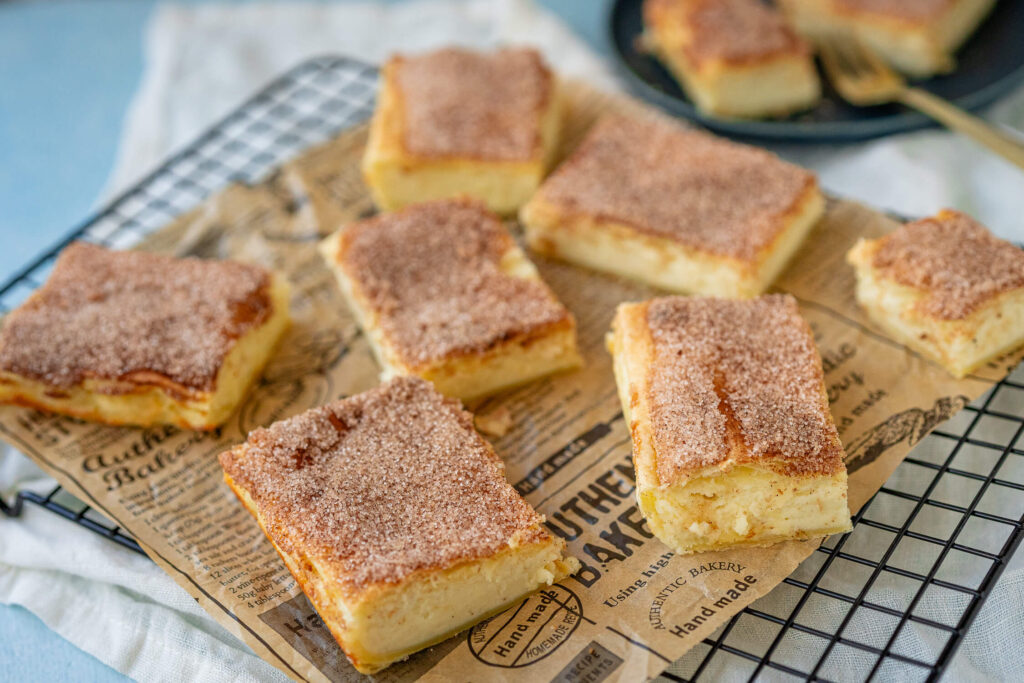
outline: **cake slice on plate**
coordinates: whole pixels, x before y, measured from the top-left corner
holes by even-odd
[[[912,76],[925,77],[950,71],[955,67],[954,54],[976,29],[995,5],[995,0],[779,0],[779,4],[800,32],[816,40],[827,40],[829,32],[850,30],[894,67]]]
[[[812,107],[820,100],[821,88],[810,47],[792,28],[778,11],[758,0],[645,0],[643,7],[646,39],[652,49],[666,65],[699,109],[714,116],[752,118],[784,115]]]

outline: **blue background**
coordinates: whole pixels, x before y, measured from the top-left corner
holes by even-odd
[[[56,1],[0,2],[0,281],[88,216],[112,169],[124,116],[142,75],[144,27],[156,4],[153,0],[104,0]],[[127,679],[50,631],[38,618],[22,608],[0,605],[0,680],[47,680],[110,681]],[[541,4],[556,12],[597,50],[607,54],[605,19],[609,0],[539,0]]]

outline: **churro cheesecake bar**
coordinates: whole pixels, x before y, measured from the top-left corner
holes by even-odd
[[[456,198],[414,205],[401,210],[350,224],[323,242],[321,250],[383,368],[382,378],[412,374],[430,381],[445,395],[470,401],[580,364],[574,318],[556,298],[497,217],[476,201]]]
[[[1,322],[0,339],[0,401],[117,425],[171,424],[194,429],[211,429],[227,420],[265,365],[288,324],[289,287],[284,277],[258,266],[229,261],[212,261],[132,251],[115,251],[77,241],[62,251],[47,282]]]
[[[683,554],[742,546],[763,546],[786,540],[823,536],[851,529],[844,452],[829,410],[821,363],[809,326],[799,315],[795,300],[789,295],[767,295],[747,302],[693,297],[668,297],[618,306],[609,340],[620,398],[632,436],[639,507],[654,534],[676,552]]]
[[[511,214],[531,196],[543,177],[556,145],[561,125],[561,111],[556,80],[536,50],[527,48],[508,48],[487,54],[460,48],[447,48],[420,55],[392,57],[383,67],[378,102],[372,121],[363,163],[364,177],[378,206],[387,211],[422,201],[466,195],[482,200],[495,212]]]
[[[946,209],[933,217],[905,224],[892,233],[877,240],[860,240],[847,255],[847,261],[854,266],[857,278],[856,299],[871,318],[898,341],[936,361],[957,377],[962,377],[992,359],[1024,344],[1024,250],[993,235],[983,226],[963,213]]]
[[[708,114],[727,117],[760,117],[784,115],[812,107],[820,100],[821,88],[810,46],[790,27],[784,17],[774,8],[758,0],[644,0],[643,7],[646,43],[667,67],[700,110]]]
[[[827,40],[830,32],[851,31],[894,67],[913,76],[923,77],[952,70],[955,66],[954,54],[980,24],[995,5],[995,0],[779,0],[779,4],[792,20],[799,31],[818,40]]]
[[[219,456],[227,483],[259,523],[357,671],[371,673],[454,634],[577,570],[578,561],[565,555],[565,543],[546,532],[542,517],[506,482],[503,463],[473,427],[471,415],[418,378],[398,378],[368,392],[312,410],[251,433],[245,443]]]
[[[628,277],[674,292],[741,298],[754,297],[771,284],[824,212],[825,203],[814,175],[763,150],[735,143],[680,125],[657,114],[634,116],[610,116],[597,123],[574,154],[550,176],[520,214],[529,247],[540,253],[598,270]]]

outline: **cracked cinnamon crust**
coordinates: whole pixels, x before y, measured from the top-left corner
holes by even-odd
[[[631,430],[639,507],[654,534],[678,553],[692,553],[738,546],[757,546],[842,532],[850,529],[844,452],[830,413],[820,360],[809,326],[799,315],[795,300],[787,295],[768,295],[747,302],[695,297],[666,297],[618,307],[609,339],[623,411]]]
[[[536,49],[511,47],[488,53],[451,47],[420,55],[392,57],[382,68],[380,92],[363,161],[363,173],[377,205],[387,211],[423,201],[466,195],[483,201],[495,212],[511,214],[536,190],[555,150],[561,126],[562,108],[556,80]]]
[[[542,525],[543,519],[505,480],[503,463],[474,429],[471,415],[418,378],[398,378],[365,393],[312,410],[251,433],[245,443],[219,456],[228,484],[259,523],[357,671],[370,674],[450,636],[495,613],[540,588],[565,578],[579,567],[576,559],[564,555],[565,541],[552,537]]]
[[[847,261],[855,268],[857,279],[856,298],[867,314],[895,339],[941,364],[955,377],[964,377],[983,364],[1024,344],[1024,250],[991,234],[986,228],[962,212],[945,210],[935,216],[906,224],[890,234],[877,240],[860,240],[847,255]]]
[[[194,429],[212,429],[229,417],[269,358],[288,325],[288,284],[283,277],[257,266],[228,261],[210,261],[131,251],[115,251],[77,241],[62,251],[47,282],[4,319],[0,337],[0,400],[115,425],[171,424]]]
[[[610,115],[597,123],[577,150],[555,170],[520,213],[528,245],[537,252],[591,268],[632,278],[675,292],[742,298],[754,297],[770,285],[823,213],[825,204],[814,175],[761,149],[733,143],[651,113],[633,116]]]
[[[793,30],[778,11],[758,0],[645,0],[643,7],[646,43],[667,67],[699,109],[714,116],[755,118],[785,115],[812,107],[820,100],[821,89],[810,46]]]
[[[921,77],[952,71],[956,66],[955,53],[975,31],[995,5],[995,0],[779,0],[780,7],[790,18],[801,34],[826,41],[830,32],[851,31],[894,67],[912,76]]]
[[[322,252],[383,367],[382,378],[411,374],[431,381],[443,394],[470,401],[580,364],[573,316],[556,298],[495,215],[478,202],[461,199],[423,203],[346,226],[322,244]]]

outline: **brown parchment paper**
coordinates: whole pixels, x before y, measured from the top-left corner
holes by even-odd
[[[358,170],[366,128],[357,128],[303,154],[255,186],[233,185],[148,239],[140,248],[256,262],[287,272],[293,286],[293,326],[260,382],[223,428],[207,434],[167,427],[144,430],[106,427],[10,406],[0,408],[0,436],[33,458],[71,492],[97,508],[136,537],[149,555],[228,629],[276,667],[297,680],[359,679],[258,527],[223,483],[215,454],[242,440],[251,429],[377,384],[377,366],[314,246],[342,223],[373,212]],[[629,435],[620,413],[610,360],[602,342],[617,303],[657,295],[653,289],[538,258],[543,277],[577,317],[585,369],[537,382],[474,407],[479,414],[511,414],[513,427],[494,442],[514,486],[547,517],[549,529],[567,540],[572,553],[583,562],[583,571],[510,610],[382,672],[376,680],[638,681],[657,674],[744,606],[774,587],[814,550],[818,541],[785,543],[770,547],[677,557],[649,533],[635,504]],[[916,442],[1014,367],[1022,354],[1002,359],[961,382],[874,330],[853,301],[854,276],[842,257],[859,236],[879,236],[895,227],[885,216],[855,203],[835,200],[775,288],[797,296],[821,352],[832,410],[847,452],[851,509],[856,510],[870,498]],[[602,111],[641,106],[573,84],[569,89],[567,152]]]

